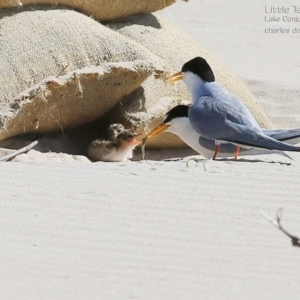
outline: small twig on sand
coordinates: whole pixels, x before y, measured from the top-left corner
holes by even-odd
[[[290,234],[284,229],[283,228],[281,224],[282,212],[282,208],[279,208],[277,212],[276,219],[276,220],[271,218],[271,217],[262,210],[260,210],[261,214],[276,227],[280,230],[286,235],[290,238],[291,238],[292,244],[293,246],[300,247],[300,238],[299,238],[295,236]]]
[[[190,161],[201,162],[203,166],[204,170],[205,171],[206,171],[206,167],[205,164],[207,163],[208,159],[200,159],[193,157],[191,158],[189,158],[186,163],[186,167],[188,168],[189,167],[189,163]]]
[[[38,141],[35,141],[33,142],[28,145],[13,152],[0,158],[0,161],[9,161],[15,157],[20,154],[25,153],[29,151],[31,149],[36,145],[38,144]]]

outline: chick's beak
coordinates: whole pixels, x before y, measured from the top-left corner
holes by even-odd
[[[171,83],[182,79],[183,77],[183,73],[181,72],[177,72],[179,73],[174,74],[165,80],[168,82]]]
[[[137,140],[136,137],[143,135],[141,133],[139,134],[135,133],[134,137],[132,137],[131,142],[132,144],[136,146],[142,143],[140,142],[142,141]]]
[[[166,130],[170,125],[165,124],[161,124],[159,125],[155,128],[147,135],[145,139],[152,138],[158,135]]]
[[[137,145],[141,144],[141,141],[138,140],[134,138],[132,142],[133,144],[137,146]]]

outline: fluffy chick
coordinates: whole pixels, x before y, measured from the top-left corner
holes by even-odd
[[[141,143],[136,140],[137,133],[130,129],[125,129],[123,125],[119,124],[112,124],[108,130],[107,140],[101,140],[97,139],[90,144],[87,151],[89,158],[94,161],[117,162],[123,162],[128,159],[132,158],[134,148]]]

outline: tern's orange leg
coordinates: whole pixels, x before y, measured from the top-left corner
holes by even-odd
[[[214,161],[219,151],[220,146],[218,145],[216,145],[215,148],[214,157],[213,155],[213,159]]]
[[[236,151],[235,152],[234,159],[237,159],[240,151],[241,146],[240,148],[240,146],[236,146]]]

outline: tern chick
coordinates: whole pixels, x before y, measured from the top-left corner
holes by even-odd
[[[128,159],[132,158],[134,148],[141,143],[137,139],[136,141],[137,133],[130,129],[125,129],[124,125],[118,124],[113,124],[108,128],[107,140],[100,140],[98,139],[94,141],[88,146],[87,153],[89,158],[94,161],[117,162],[123,162]]]
[[[117,140],[117,136],[122,132],[126,129],[125,128],[122,124],[118,123],[117,123],[109,126],[107,134],[107,140],[114,142],[118,141]]]

